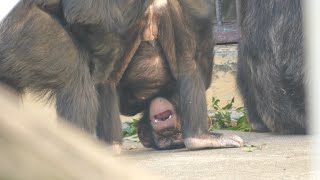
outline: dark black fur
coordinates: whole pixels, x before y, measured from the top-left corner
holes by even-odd
[[[148,109],[148,104],[154,97],[162,96],[176,102],[182,121],[184,137],[195,137],[207,134],[208,127],[205,94],[205,89],[211,84],[213,49],[212,26],[212,2],[208,0],[202,0],[195,3],[191,0],[168,0],[169,4],[160,18],[158,39],[154,46],[148,42],[143,41],[118,85],[114,82],[113,75],[118,72],[124,55],[128,50],[128,45],[134,41],[142,30],[138,22],[143,22],[144,14],[152,0],[94,0],[21,0],[3,22],[0,31],[0,80],[22,93],[25,88],[29,88],[40,95],[49,93],[56,96],[57,113],[62,117],[91,133],[97,133],[98,137],[110,143],[116,143],[121,142],[121,126],[119,114],[133,115]],[[150,58],[157,55],[161,56],[160,69],[154,65]]]
[[[302,20],[302,13],[300,0],[269,0],[265,1],[261,0],[243,0],[241,3],[241,25],[242,37],[239,46],[239,59],[238,66],[237,83],[244,100],[245,106],[248,112],[249,119],[253,126],[258,131],[270,131],[278,133],[305,133],[307,126],[305,103],[305,72],[304,67],[305,65],[303,43]]]

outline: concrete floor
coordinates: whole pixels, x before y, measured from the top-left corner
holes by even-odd
[[[251,133],[223,131],[228,134],[233,133],[237,134],[243,138],[247,144],[254,145],[256,149],[252,152],[248,152],[249,148],[212,149],[196,151],[190,151],[185,149],[158,151],[144,148],[138,143],[129,141],[125,141],[124,146],[124,150],[125,158],[131,160],[138,167],[145,168],[155,174],[161,175],[165,179],[314,179],[314,173],[311,169],[311,147],[312,141],[310,137],[306,136],[279,136],[266,133]]]

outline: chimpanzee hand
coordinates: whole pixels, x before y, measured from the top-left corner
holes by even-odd
[[[184,142],[186,147],[189,149],[194,149],[213,148],[219,148],[236,147],[240,147],[243,145],[243,141],[239,136],[235,135],[224,136],[223,134],[215,133],[209,133],[196,137],[191,137],[185,138]]]

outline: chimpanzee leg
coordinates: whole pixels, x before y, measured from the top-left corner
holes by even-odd
[[[65,87],[61,89],[56,91],[56,106],[58,115],[59,115],[79,127],[95,135],[96,125],[96,117],[98,109],[98,105],[97,96],[96,90],[90,75],[88,66],[85,64],[81,64],[81,67],[79,67],[79,73],[74,76],[78,77],[73,77],[73,81],[72,81]]]
[[[252,82],[251,78],[252,76],[248,65],[247,62],[250,57],[244,54],[244,48],[249,48],[247,47],[243,47],[246,45],[240,45],[239,48],[239,52],[237,72],[237,84],[239,88],[239,90],[242,96],[243,96],[244,104],[248,113],[248,119],[252,124],[254,131],[261,132],[265,132],[270,130],[268,128],[262,120],[262,118],[259,114],[257,110],[256,97],[255,99],[254,91],[252,87]]]
[[[102,84],[98,85],[97,89],[99,94],[99,99],[100,105],[97,120],[97,136],[108,143],[113,144],[121,144],[122,140],[122,133],[120,117],[119,106],[119,101],[116,89],[116,85],[113,83],[105,83],[107,84]]]
[[[229,147],[239,147],[244,142],[241,138],[237,136],[224,137],[223,135],[219,134],[213,134],[208,132],[207,111],[206,101],[205,96],[205,86],[200,74],[199,70],[194,60],[190,59],[184,59],[184,61],[179,64],[180,72],[178,82],[180,94],[180,113],[183,125],[182,127],[183,135],[185,139],[184,141],[187,148],[192,149],[210,148]]]
[[[95,132],[97,107],[98,107],[96,92],[90,73],[88,64],[89,56],[87,52],[79,49],[74,40],[61,24],[50,15],[31,3],[29,7],[26,1],[20,1],[13,9],[3,21],[3,26],[1,26],[0,47],[0,73],[0,81],[6,83],[18,91],[28,88],[35,93],[41,95],[48,93],[56,94],[56,99],[57,113],[62,117],[79,127],[93,133]]]

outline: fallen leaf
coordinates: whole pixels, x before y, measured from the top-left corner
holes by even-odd
[[[132,150],[137,149],[139,148],[135,146],[131,146],[126,149],[128,150]]]

